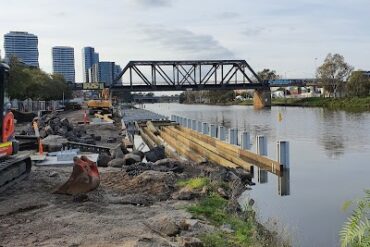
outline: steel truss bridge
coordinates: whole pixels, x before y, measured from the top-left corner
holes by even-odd
[[[189,60],[187,61],[130,61],[124,68],[114,81],[110,88],[114,91],[175,91],[198,90],[237,89],[268,89],[269,85],[268,81],[262,81],[248,63],[244,60]]]

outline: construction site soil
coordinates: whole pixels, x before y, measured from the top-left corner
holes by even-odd
[[[52,193],[55,189],[66,181],[72,172],[72,166],[33,166],[32,171],[28,178],[18,183],[0,194],[0,246],[169,246],[201,246],[196,237],[201,233],[214,231],[215,227],[205,221],[197,220],[197,228],[192,228],[188,225],[194,225],[194,220],[185,208],[196,200],[197,196],[186,193],[181,196],[176,182],[180,179],[205,175],[220,177],[224,176],[228,171],[222,168],[210,165],[200,165],[185,161],[179,163],[180,171],[171,170],[175,161],[168,160],[161,163],[164,168],[170,163],[169,169],[159,169],[155,170],[138,166],[136,172],[132,173],[132,166],[130,175],[125,169],[109,167],[99,167],[101,183],[97,189],[88,193],[74,196],[56,194]],[[102,136],[102,140],[97,144],[106,143],[107,138],[113,136],[117,137],[119,142],[120,125],[112,127],[88,127],[87,132]],[[82,111],[62,113],[71,123],[80,122],[83,115]]]

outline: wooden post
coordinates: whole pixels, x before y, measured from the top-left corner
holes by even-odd
[[[180,130],[172,126],[162,128],[161,134],[169,134],[172,138],[176,139],[178,146],[186,147],[201,155],[211,161],[224,166],[229,167],[235,168],[239,166],[247,170],[248,171],[252,171],[253,167],[250,163],[243,160],[233,155],[228,154],[224,153],[220,150],[215,147],[200,140],[191,136]]]
[[[248,162],[253,164],[258,167],[260,167],[276,175],[281,176],[283,171],[283,167],[277,161],[269,159],[268,157],[259,155],[249,150],[242,150],[239,146],[231,145],[230,144],[206,135],[204,135],[189,129],[183,128],[180,126],[174,126],[171,128],[176,128],[185,134],[190,137],[191,136],[197,139],[209,144],[213,146],[222,152],[229,154],[233,156],[238,157]]]

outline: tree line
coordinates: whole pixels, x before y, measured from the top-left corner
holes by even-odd
[[[343,56],[339,54],[333,54],[329,53],[326,57],[322,65],[318,67],[316,72],[316,76],[319,82],[330,95],[334,97],[342,96],[357,97],[365,97],[369,95],[370,91],[370,76],[365,74],[364,71],[358,70],[354,71],[354,68],[345,61]]]
[[[45,72],[38,68],[28,66],[20,62],[16,57],[11,57],[9,63],[10,68],[9,75],[9,80],[7,88],[7,93],[10,99],[16,99],[23,100],[27,99],[40,100],[62,100],[64,95],[64,99],[72,98],[72,92],[63,76],[59,74],[49,74]]]

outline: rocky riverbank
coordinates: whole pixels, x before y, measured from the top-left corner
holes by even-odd
[[[112,166],[99,168],[101,179],[100,186],[95,190],[86,194],[72,196],[51,194],[54,189],[68,179],[73,167],[34,166],[29,178],[17,184],[0,195],[0,246],[251,246],[281,246],[285,244],[276,234],[266,231],[256,220],[252,209],[253,201],[250,202],[246,210],[242,210],[236,198],[252,184],[250,174],[240,169],[228,169],[210,164],[197,164],[183,160],[161,159],[153,162],[143,161],[131,163],[124,162],[117,168]],[[113,136],[119,138],[120,126],[116,125],[112,130],[104,129],[104,134],[96,128],[87,127],[86,135],[101,135],[101,142]],[[72,112],[63,115],[73,126],[75,123],[74,116],[81,116],[80,112]]]

